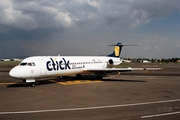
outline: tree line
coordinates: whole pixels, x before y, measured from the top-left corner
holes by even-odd
[[[124,58],[124,60],[128,60],[134,62],[140,62],[147,61],[152,63],[157,62],[167,63],[172,62],[173,63],[180,62],[180,58],[167,58],[169,59],[164,58],[158,59],[154,58],[148,59],[150,58]]]

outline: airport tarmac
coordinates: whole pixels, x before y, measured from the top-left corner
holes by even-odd
[[[60,80],[60,81],[56,78],[48,79],[44,82],[37,83],[37,87],[31,87],[27,84],[21,83],[21,81],[11,78],[8,74],[8,69],[4,70],[3,71],[1,67],[0,76],[0,120],[10,120],[8,119],[19,120],[27,119],[34,120],[50,120],[54,119],[77,120],[121,120],[138,120],[142,119],[149,120],[180,120],[180,67],[166,67],[162,70],[158,71],[143,71],[123,73],[118,76],[114,74],[104,78],[104,80],[96,80],[93,76],[85,75],[83,80],[76,79],[72,77],[67,77]]]

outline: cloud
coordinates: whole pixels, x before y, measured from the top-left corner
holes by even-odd
[[[168,17],[172,12],[180,10],[179,6],[176,0],[172,1],[164,0],[154,0],[148,1],[138,0],[132,1],[134,0],[123,0],[119,1],[119,0],[106,1],[100,0],[101,1],[89,0],[85,1],[80,0],[66,1],[45,0],[41,1],[33,0],[25,0],[27,1],[19,0],[7,0],[0,3],[1,11],[0,15],[2,16],[0,20],[0,24],[13,26],[13,27],[26,30],[33,30],[37,29],[46,28],[44,29],[70,28],[74,26],[80,26],[83,24],[89,24],[87,23],[96,24],[103,24],[112,25],[116,26],[116,25],[125,27],[129,26],[131,28],[137,27],[140,23],[148,22],[154,19],[162,19]]]
[[[11,42],[18,47],[22,44],[26,46],[23,42],[25,41],[31,45],[35,45],[34,41],[35,42],[42,44],[45,46],[49,46],[50,42],[49,41],[53,42],[55,46],[59,43],[68,43],[64,40],[67,40],[73,43],[82,42],[89,41],[96,44],[98,47],[101,43],[106,44],[112,41],[115,42],[119,42],[120,39],[123,42],[132,42],[132,40],[136,42],[141,42],[147,44],[148,42],[144,41],[144,37],[143,32],[139,33],[133,32],[145,24],[149,24],[153,21],[161,21],[168,18],[171,15],[175,13],[180,13],[180,7],[178,0],[152,0],[148,1],[140,0],[113,0],[109,1],[101,0],[45,0],[41,1],[35,0],[6,0],[0,3],[0,44],[2,45],[6,42]],[[153,37],[158,36],[158,40],[164,37],[153,34],[145,36],[148,41]],[[143,46],[145,47],[147,46],[152,48],[154,44]],[[159,49],[163,47],[160,45],[156,45]],[[162,34],[165,35],[165,28]],[[76,45],[80,48],[80,43]],[[39,54],[44,52],[40,50]],[[177,39],[180,38],[176,35],[175,35]],[[17,40],[19,44],[15,44]],[[167,37],[163,40],[166,41]],[[55,49],[52,52],[56,51],[57,49]],[[26,49],[26,47],[22,48],[22,49]],[[31,52],[33,53],[35,48]],[[62,50],[60,47],[58,50]],[[177,28],[173,30],[177,30]],[[150,29],[153,30],[154,28]]]
[[[61,10],[62,6],[61,3],[57,3],[60,5],[53,6],[47,5],[42,2],[34,1],[21,1],[15,0],[17,1],[13,1],[7,0],[9,1],[5,4],[0,5],[5,8],[1,13],[3,19],[1,19],[0,23],[5,25],[9,25],[15,28],[23,29],[28,31],[32,30],[45,28],[46,29],[50,29],[55,28],[53,29],[64,27],[69,27],[71,24],[71,19],[68,12]]]

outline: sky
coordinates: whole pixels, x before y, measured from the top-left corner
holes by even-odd
[[[121,57],[128,58],[171,58],[180,57],[180,7],[179,0],[3,0],[0,4],[0,58],[14,58],[32,56],[44,56],[59,55],[66,56],[70,55],[75,56],[83,56],[106,55],[112,53],[114,48],[106,45],[119,43],[120,42],[126,44],[141,44],[141,46],[123,46]]]

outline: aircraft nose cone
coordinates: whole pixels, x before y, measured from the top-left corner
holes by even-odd
[[[9,73],[10,76],[16,78],[18,78],[19,77],[18,72],[16,68],[17,67],[15,67],[11,69]]]

